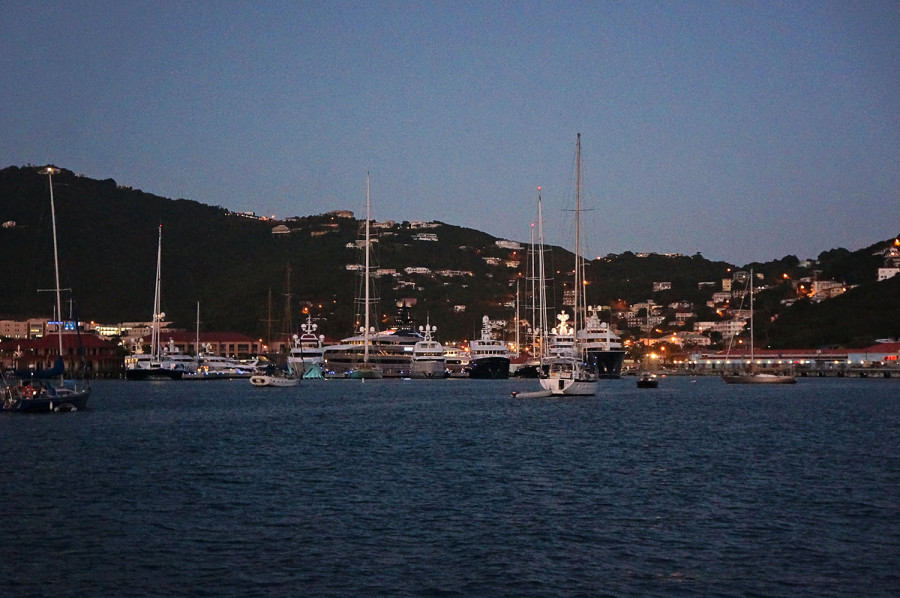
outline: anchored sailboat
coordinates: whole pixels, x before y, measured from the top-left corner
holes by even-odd
[[[540,381],[543,388],[555,395],[575,395],[590,396],[596,394],[597,376],[584,362],[582,348],[576,338],[573,349],[569,354],[562,353],[546,358],[544,363],[548,375]],[[575,257],[574,288],[573,330],[579,330],[579,322],[585,321],[580,313],[584,306],[584,263],[580,253],[580,217],[581,207],[580,203],[581,181],[581,137],[579,132],[577,136],[576,151],[575,233],[574,253]]]
[[[364,289],[364,324],[362,328],[363,338],[363,361],[349,372],[349,377],[356,379],[379,379],[383,377],[383,371],[370,362],[371,336],[375,329],[370,325],[371,311],[371,257],[370,214],[370,180],[367,172],[366,185],[366,201],[365,242]]]
[[[755,342],[754,335],[754,309],[753,286],[753,272],[751,269],[748,284],[750,299],[750,358],[749,369],[744,372],[739,372],[729,375],[722,375],[723,381],[729,384],[791,384],[796,383],[796,379],[792,374],[769,373],[755,371],[755,365],[754,346]]]
[[[57,332],[59,356],[54,366],[48,371],[29,371],[15,379],[4,377],[4,396],[2,406],[3,410],[32,412],[72,411],[85,408],[91,392],[90,383],[85,380],[65,379],[65,365],[63,359],[63,323],[55,210],[52,176],[60,171],[56,168],[48,167],[39,172],[48,175],[49,186],[54,259]]]
[[[162,225],[159,225],[158,238],[157,262],[150,350],[149,354],[138,351],[125,358],[125,374],[127,380],[165,379],[180,380],[188,370],[184,361],[171,359],[164,355],[160,335],[160,322],[166,316],[161,310],[161,261]]]

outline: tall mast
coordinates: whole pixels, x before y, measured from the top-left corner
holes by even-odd
[[[161,245],[162,225],[160,224],[158,230],[158,246],[157,265],[155,287],[153,325],[151,332],[151,357],[158,361],[161,357],[160,352],[160,336],[159,321],[162,316],[160,311],[161,307]]]
[[[195,348],[195,355],[199,355],[199,345],[200,319],[200,303],[201,302],[197,301],[196,318],[196,325]]]
[[[364,363],[368,365],[369,355],[369,337],[370,315],[370,212],[370,179],[369,174],[367,171],[366,188],[366,211],[365,234],[365,266],[364,270],[365,306],[365,313],[364,322],[365,326],[364,333]]]
[[[516,356],[520,355],[520,319],[519,306],[520,302],[519,283],[519,278],[516,281],[516,299],[515,322],[515,336]]]
[[[542,215],[542,201],[539,186],[538,191],[538,274],[539,312],[541,352],[541,357],[543,357],[546,350],[548,339],[548,327],[546,289],[544,254],[543,220]]]
[[[47,171],[50,190],[50,201],[54,256],[55,278],[56,309],[57,311],[57,328],[58,334],[59,356],[61,360],[63,358],[62,326],[63,327],[61,307],[61,296],[58,257],[56,224],[55,217],[55,208],[53,191],[52,176],[55,169],[48,167]]]
[[[530,309],[529,322],[531,326],[531,330],[530,339],[532,350],[534,350],[535,342],[535,335],[538,325],[536,317],[537,313],[536,263],[535,242],[535,223],[532,221],[530,229],[530,244],[528,266],[529,270],[528,277],[530,284],[530,290],[526,289],[526,295],[530,297]]]
[[[578,328],[580,296],[583,291],[582,272],[582,267],[580,255],[580,202],[581,180],[581,152],[580,133],[577,134],[576,155],[576,195],[575,218],[575,272],[574,295],[574,329],[577,335]]]
[[[750,297],[750,347],[751,371],[754,367],[754,309],[753,286],[753,271],[751,268],[750,275],[750,281],[749,285]]]

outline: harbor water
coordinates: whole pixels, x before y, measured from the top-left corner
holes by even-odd
[[[537,390],[535,380],[458,380],[304,381],[296,388],[253,388],[245,379],[204,382],[97,382],[87,411],[46,415],[0,414],[4,454],[0,467],[3,515],[1,576],[4,596],[167,595],[226,596],[900,596],[900,380],[802,378],[793,386],[730,386],[715,378],[668,377],[655,389],[637,389],[633,378],[601,382],[597,397],[521,399],[510,392]]]

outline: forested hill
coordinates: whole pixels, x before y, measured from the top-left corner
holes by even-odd
[[[186,199],[173,200],[117,185],[113,179],[94,180],[63,169],[53,177],[59,247],[61,286],[70,289],[80,318],[108,323],[149,320],[152,315],[158,232],[162,225],[162,299],[166,318],[180,328],[194,329],[198,301],[202,330],[237,331],[260,337],[298,327],[305,308],[320,321],[321,330],[333,338],[349,334],[353,328],[359,277],[347,267],[361,262],[359,251],[347,247],[358,240],[361,220],[332,213],[292,218],[279,222],[254,219]],[[413,316],[417,324],[436,323],[441,339],[471,338],[477,332],[482,315],[512,320],[517,283],[523,298],[528,289],[527,251],[499,247],[494,236],[479,231],[438,222],[422,230],[407,222],[377,229],[376,258],[379,267],[397,271],[377,278],[375,286],[380,296],[379,316],[388,324],[398,298],[414,298]],[[0,289],[0,318],[40,317],[52,312],[53,296],[38,290],[54,288],[48,177],[29,166],[0,169],[0,246],[6,275]],[[700,282],[721,283],[737,266],[696,256],[639,256],[629,252],[592,261],[587,268],[589,302],[617,307],[650,299],[660,305],[687,299],[702,309],[712,292]],[[861,285],[862,290],[844,296],[840,309],[870,314],[862,330],[838,332],[832,321],[828,326],[834,336],[810,334],[804,337],[840,344],[861,336],[894,336],[900,333],[877,314],[885,287],[873,283],[881,259],[875,254],[885,241],[860,250],[833,249],[823,252],[811,269],[792,256],[764,264],[746,264],[772,282],[787,274],[794,280],[810,275]],[[781,323],[799,326],[822,320],[830,302],[793,308],[804,317],[793,317],[773,299],[790,291],[776,286],[762,305],[776,316],[768,337],[790,344],[791,333]],[[564,248],[551,248],[546,257],[554,273],[550,302],[559,308],[573,258]],[[671,281],[671,289],[653,292],[655,281]],[[323,211],[358,208],[352,205],[322,206]],[[422,273],[406,273],[405,268],[420,268]],[[291,323],[287,324],[286,307],[290,307]]]

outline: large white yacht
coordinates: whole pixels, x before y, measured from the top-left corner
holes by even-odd
[[[313,323],[310,314],[307,318],[307,322],[301,325],[302,335],[293,335],[293,342],[287,360],[290,369],[303,377],[317,368],[321,370],[324,366],[324,335],[316,335],[318,325]]]
[[[414,378],[442,378],[447,377],[446,362],[443,345],[432,338],[432,333],[436,331],[436,327],[427,324],[423,327],[419,326],[419,331],[424,334],[424,338],[414,344],[410,376]]]
[[[380,372],[383,377],[410,377],[412,368],[412,358],[416,343],[424,340],[424,336],[414,329],[409,318],[409,306],[401,303],[395,327],[385,331],[365,333],[342,339],[339,344],[326,346],[323,352],[325,375],[329,377],[350,377],[356,369],[362,366],[368,353],[368,364]]]

